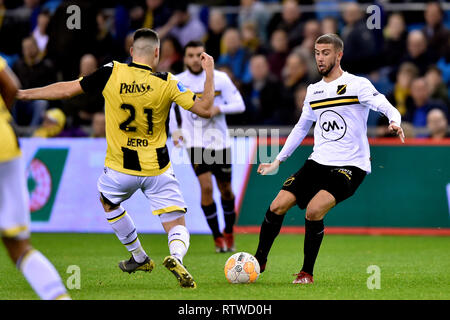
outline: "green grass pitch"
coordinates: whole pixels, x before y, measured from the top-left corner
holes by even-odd
[[[220,300],[235,299],[255,300],[260,299],[306,300],[311,299],[450,299],[450,241],[449,237],[361,236],[326,235],[316,264],[314,284],[305,286],[292,285],[293,274],[299,271],[303,257],[303,235],[280,235],[273,246],[266,270],[254,284],[229,284],[225,278],[223,268],[230,253],[215,254],[211,235],[192,235],[190,249],[185,259],[185,263],[197,282],[198,288],[194,290],[180,288],[172,274],[162,266],[162,261],[168,253],[166,236],[161,234],[140,235],[141,243],[157,264],[152,273],[139,272],[131,275],[121,272],[117,266],[119,260],[128,259],[129,255],[113,234],[32,234],[33,245],[47,256],[54,264],[66,284],[70,275],[66,269],[71,265],[79,265],[81,273],[81,289],[68,290],[73,299],[140,299],[177,300],[216,299]],[[38,299],[28,284],[7,257],[6,250],[2,247],[0,251],[0,299]],[[237,246],[239,250],[254,253],[259,235],[251,234],[237,234]],[[381,289],[367,289],[367,267],[375,264],[381,269]]]

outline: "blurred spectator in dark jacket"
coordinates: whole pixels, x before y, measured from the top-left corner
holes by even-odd
[[[322,34],[321,32],[321,28],[320,23],[316,20],[309,20],[304,24],[303,33],[303,40],[299,48],[303,48],[312,53],[313,55],[315,42],[320,35]]]
[[[341,37],[344,43],[344,47],[345,53],[342,59],[342,65],[344,69],[352,73],[361,74],[366,74],[373,70],[378,66],[375,62],[375,58],[377,51],[373,34],[367,27],[363,17],[363,12],[359,4],[354,2],[350,2],[345,5],[343,13],[343,18],[345,22],[345,25],[341,33]]]
[[[164,38],[167,34],[175,37],[183,48],[189,41],[201,41],[206,35],[206,29],[202,22],[198,18],[198,17],[190,13],[186,3],[182,2],[179,4],[177,9],[167,24],[162,28],[157,30],[160,38]]]
[[[427,48],[427,41],[425,36],[423,32],[418,30],[414,30],[409,33],[407,39],[407,53],[402,62],[410,62],[414,64],[419,70],[421,75],[424,75],[429,66],[433,63],[433,60],[430,53]]]
[[[130,55],[130,49],[133,45],[134,33],[132,32],[125,37],[123,45],[123,50],[120,61],[127,64],[131,62],[132,60],[131,56]]]
[[[250,70],[252,77],[252,81],[244,86],[242,90],[246,106],[245,116],[247,124],[259,124],[264,125],[279,124],[280,112],[281,102],[280,104],[281,90],[281,83],[270,73],[269,66],[266,56],[259,54],[253,56],[250,61]]]
[[[240,30],[242,41],[243,47],[251,54],[262,51],[263,50],[261,40],[258,34],[258,31],[255,24],[252,22],[242,23]]]
[[[24,16],[16,14],[12,14],[11,7],[11,3],[6,0],[0,0],[0,52],[9,56],[13,56],[21,52],[21,43],[22,39],[30,34],[31,28],[29,16],[30,15]]]
[[[227,26],[226,18],[220,10],[211,10],[209,14],[208,23],[208,31],[205,37],[205,48],[206,52],[212,56],[216,62],[221,54],[221,43],[223,34]]]
[[[56,10],[51,18],[48,28],[49,40],[47,47],[48,57],[54,61],[57,70],[62,72],[62,79],[66,81],[72,80],[78,76],[79,72],[79,61],[83,54],[90,52],[95,45],[96,33],[96,17],[97,12],[95,3],[87,0],[66,0],[61,3]],[[69,15],[67,8],[72,5],[76,5],[80,10]],[[78,11],[81,14],[77,15]]]
[[[50,21],[50,13],[48,10],[44,10],[39,13],[39,14],[37,18],[37,24],[35,28],[32,33],[32,34],[36,41],[42,56],[45,55],[48,41],[49,39],[47,31],[48,25]]]
[[[439,68],[438,69],[435,65],[431,65],[428,69],[424,77],[426,81],[430,91],[430,95],[431,99],[435,100],[439,100],[443,102],[450,109],[450,102],[448,94],[448,90],[447,87],[443,81],[442,74]]]
[[[321,34],[321,28],[319,22],[316,20],[308,20],[304,25],[304,39],[301,45],[294,48],[292,52],[297,52],[306,60],[306,64],[308,67],[308,75],[310,81],[320,81],[321,77],[318,72],[315,60],[315,54],[314,50],[315,46],[315,42]]]
[[[51,61],[46,58],[42,59],[36,40],[32,36],[22,39],[22,58],[17,61],[13,66],[13,70],[16,74],[21,82],[22,86],[24,89],[44,86],[56,81],[54,67]]]
[[[161,46],[161,50],[159,63],[157,69],[160,72],[170,72],[175,74],[180,73],[183,71],[182,49],[178,41],[175,37],[169,36],[162,40]]]
[[[413,64],[409,62],[404,62],[400,67],[397,73],[396,77],[396,81],[393,90],[385,96],[389,101],[400,113],[403,118],[407,113],[407,102],[411,95],[411,85],[413,80],[419,76],[419,71],[417,67]],[[388,129],[389,122],[386,116],[381,115],[377,122],[377,136],[394,136]]]
[[[406,43],[407,33],[405,23],[403,16],[399,13],[394,13],[389,16],[387,24],[383,31],[384,41],[383,52],[382,54],[383,58],[383,62],[385,66],[398,66],[401,61],[404,57],[406,53]]]
[[[295,104],[296,106],[294,116],[297,120],[300,117],[303,110],[304,102],[306,96],[307,90],[308,85],[304,84],[302,84],[298,86],[294,94]]]
[[[67,128],[74,130],[72,131],[73,135],[80,136],[77,132],[81,126],[90,126],[93,116],[97,112],[102,112],[104,108],[104,97],[100,94],[91,94],[83,93],[62,102],[63,104],[62,109],[66,115],[67,119]],[[90,54],[85,54],[80,60],[79,65],[80,72],[79,76],[82,77],[88,76],[97,70],[98,64],[94,55]]]
[[[141,28],[150,28],[156,30],[162,27],[167,24],[173,14],[173,10],[167,5],[166,1],[162,0],[146,0],[144,5],[135,5],[130,8],[130,26],[131,30],[135,30]]]
[[[419,76],[419,70],[414,64],[406,62],[401,65],[397,74],[396,80],[393,91],[387,95],[387,99],[396,107],[402,116],[406,115],[407,109],[406,102],[411,95],[411,85],[413,80]]]
[[[309,84],[308,69],[305,59],[302,55],[297,52],[292,52],[288,57],[284,68],[282,74],[285,87],[294,87],[300,84]]]
[[[446,42],[445,51],[444,55],[439,59],[436,65],[440,70],[442,73],[442,77],[445,84],[449,87],[450,87],[450,37],[449,37]]]
[[[287,0],[283,2],[282,8],[282,12],[273,16],[269,23],[268,28],[269,36],[275,29],[283,29],[287,32],[288,36],[289,47],[292,48],[302,43],[303,37],[302,38],[303,32],[302,15],[299,6],[298,2],[294,0]]]
[[[41,57],[39,49],[35,39],[31,36],[30,36],[22,40],[22,57],[13,65],[12,69],[20,81],[23,89],[42,87],[52,83],[56,81],[56,74],[53,63],[48,59]],[[18,101],[14,110],[13,113],[16,123],[20,126],[24,126],[28,125],[32,126],[37,125],[41,122],[43,113],[49,105],[49,101],[39,100],[33,101]]]
[[[444,112],[440,109],[433,109],[428,112],[427,119],[427,128],[429,132],[429,138],[436,139],[450,138],[448,123],[447,117]]]
[[[448,29],[443,25],[444,12],[442,8],[440,3],[436,1],[437,2],[430,2],[426,4],[426,8],[424,14],[426,24],[423,31],[427,39],[428,45],[432,52],[433,57],[437,60],[439,56],[443,56],[445,48],[446,42],[450,38],[450,33]]]
[[[408,99],[408,105],[407,107],[408,111],[405,117],[404,116],[405,120],[410,122],[416,127],[425,127],[427,123],[427,115],[429,111],[435,108],[440,109],[446,114],[446,117],[448,117],[448,109],[443,103],[439,101],[431,100],[430,96],[430,92],[427,84],[424,78],[418,78],[412,81],[411,88],[411,99]]]
[[[105,114],[102,112],[98,112],[93,115],[91,130],[91,135],[89,136],[96,138],[101,138],[106,136],[105,125]]]
[[[238,19],[238,27],[242,30],[243,26],[248,23],[252,23],[256,28],[256,32],[259,36],[262,43],[267,42],[267,27],[270,17],[269,13],[266,9],[264,5],[256,0],[241,0],[240,5]]]
[[[104,11],[99,11],[96,16],[97,28],[96,41],[95,45],[92,49],[92,52],[98,60],[99,64],[102,65],[113,60],[118,53],[116,49],[116,45],[113,37],[110,31],[110,24],[108,20],[108,17]]]
[[[235,78],[241,83],[247,83],[251,81],[251,75],[249,69],[249,63],[250,53],[243,47],[240,33],[237,29],[231,28],[224,33],[223,38],[223,42],[225,53],[220,56],[217,65],[226,65],[230,67],[233,73]]]
[[[320,21],[321,29],[321,34],[325,34],[329,33],[334,34],[338,34],[339,30],[338,26],[338,22],[336,18],[334,17],[326,17]]]
[[[270,45],[271,49],[267,57],[269,64],[271,73],[281,80],[282,75],[282,71],[285,65],[287,57],[289,54],[289,47],[287,34],[284,29],[277,29],[272,33],[271,38]]]
[[[283,75],[283,111],[281,119],[282,124],[292,124],[297,122],[298,118],[294,118],[296,106],[295,99],[295,93],[299,86],[304,85],[308,85],[310,82],[308,75],[308,68],[306,60],[302,55],[297,52],[292,52],[288,57],[284,68],[282,73]]]
[[[15,14],[29,21],[30,28],[30,32],[36,26],[37,22],[37,18],[40,11],[40,0],[24,0],[22,6],[20,6],[16,9],[15,10]]]

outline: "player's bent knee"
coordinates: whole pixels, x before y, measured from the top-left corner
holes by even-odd
[[[25,256],[26,253],[32,249],[29,239],[21,239],[5,237],[1,237],[4,243],[10,257],[14,264],[18,264],[17,263],[21,257]]]
[[[202,196],[208,197],[207,196],[213,197],[212,196],[213,192],[213,188],[212,185],[208,185],[210,184],[201,186],[201,190]]]
[[[283,215],[288,211],[289,207],[286,205],[280,202],[280,201],[275,200],[271,203],[270,207],[270,211],[278,215]]]
[[[234,192],[233,194],[232,190],[226,190],[221,193],[221,197],[225,200],[230,200],[234,199]]]
[[[185,213],[181,211],[172,211],[174,212],[164,213],[160,215],[159,215],[162,225],[166,232],[167,232],[177,225],[185,226]]]
[[[108,199],[103,196],[103,194],[100,194],[100,199],[99,199],[103,207],[105,212],[110,212],[116,210],[118,207],[119,209],[120,204],[114,204],[108,200]]]
[[[171,212],[165,213],[159,215],[160,219],[162,223],[173,222],[180,222],[177,224],[184,224],[184,219],[185,213],[182,211],[175,211]]]
[[[313,206],[309,207],[308,207],[305,215],[306,219],[310,221],[314,221],[321,220],[324,214],[323,209],[322,211],[319,207]]]

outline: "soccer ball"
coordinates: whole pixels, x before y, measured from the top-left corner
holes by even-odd
[[[260,267],[258,262],[255,257],[248,253],[244,252],[239,252],[232,255],[227,261],[225,265],[224,271],[228,282],[233,283],[251,283],[255,282],[258,278],[260,273]]]

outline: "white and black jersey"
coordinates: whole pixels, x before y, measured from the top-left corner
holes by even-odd
[[[339,78],[330,82],[320,81],[308,86],[301,117],[289,136],[277,159],[284,162],[300,144],[308,132],[312,124],[316,123],[314,131],[314,149],[309,158],[320,164],[334,166],[355,166],[369,173],[371,171],[369,143],[367,137],[367,121],[370,109],[383,113],[390,121],[400,125],[401,121],[401,116],[397,109],[390,104],[383,94],[379,93],[367,79],[344,72]]]
[[[215,96],[213,105],[220,108],[221,113],[210,119],[202,118],[191,112],[175,106],[172,108],[170,116],[170,129],[172,132],[177,128],[182,128],[185,146],[188,148],[202,148],[219,150],[228,148],[231,146],[225,114],[233,114],[245,112],[245,105],[241,95],[226,73],[214,69],[214,76]],[[204,83],[206,79],[206,75],[205,71],[197,75],[193,74],[188,69],[176,76],[185,86],[201,98],[204,88]],[[178,120],[177,114],[179,109]]]

